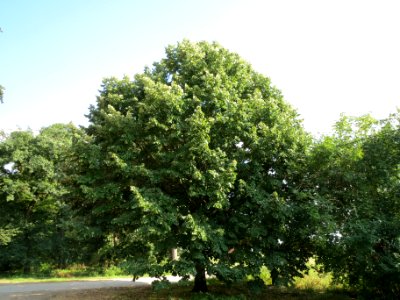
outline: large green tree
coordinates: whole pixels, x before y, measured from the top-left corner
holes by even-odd
[[[96,105],[90,108],[87,140],[76,145],[75,176],[75,196],[74,207],[87,217],[88,224],[115,242],[115,254],[126,261],[134,275],[148,274],[159,276],[167,272],[184,276],[195,275],[194,291],[206,291],[205,274],[215,275],[225,281],[239,280],[250,274],[257,276],[263,264],[272,271],[274,283],[289,279],[301,270],[313,251],[313,238],[319,218],[318,208],[307,191],[301,191],[302,169],[309,139],[303,130],[297,114],[284,100],[279,90],[272,86],[268,78],[256,72],[236,54],[232,53],[215,43],[184,41],[166,48],[166,57],[131,80],[126,77],[121,80],[113,78],[104,80]],[[170,260],[169,254],[171,248],[179,248],[179,260]]]

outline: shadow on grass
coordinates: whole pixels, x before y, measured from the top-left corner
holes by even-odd
[[[304,290],[292,288],[270,287],[272,286],[266,287],[258,291],[258,293],[253,293],[249,291],[247,284],[238,284],[227,286],[214,280],[208,283],[209,292],[197,294],[191,292],[193,282],[182,282],[168,285],[160,289],[153,289],[144,299],[164,299],[175,300],[182,299],[205,300],[243,300],[258,299],[262,300],[266,299],[270,300],[281,299],[286,300],[290,299],[327,300],[348,300],[353,298],[346,295],[344,291],[340,290],[332,291],[327,290],[323,291]],[[138,295],[134,295],[135,291],[131,291],[130,299],[140,299]],[[122,300],[125,298],[116,298]]]

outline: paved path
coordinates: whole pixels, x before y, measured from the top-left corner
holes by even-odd
[[[157,279],[153,278],[141,278],[133,282],[132,279],[126,278],[115,278],[117,279],[92,281],[81,281],[59,282],[33,283],[0,284],[0,300],[17,299],[22,296],[26,299],[32,298],[39,299],[42,294],[64,291],[79,290],[115,287],[138,286],[149,285],[153,281]],[[172,282],[177,281],[180,279],[172,276],[167,278]]]

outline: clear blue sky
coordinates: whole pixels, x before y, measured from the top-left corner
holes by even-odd
[[[72,122],[78,125],[85,125],[89,105],[95,103],[102,78],[113,76],[121,77],[125,74],[130,76],[143,71],[144,66],[159,60],[164,56],[164,47],[184,39],[216,41],[245,58],[258,71],[271,78],[272,82],[283,92],[285,99],[297,109],[304,121],[306,129],[314,133],[327,132],[342,112],[353,115],[371,113],[380,118],[396,111],[400,104],[400,1],[392,0],[338,0],[334,1],[308,0],[197,0],[144,1],[126,0],[0,0],[0,26],[4,32],[0,34],[0,84],[6,88],[4,104],[0,105],[0,129],[9,131],[19,127],[36,129],[58,122]]]

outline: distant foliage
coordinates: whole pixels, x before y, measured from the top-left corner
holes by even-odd
[[[3,103],[4,92],[5,88],[4,87],[0,85],[0,103]]]
[[[328,270],[332,270],[336,278],[352,288],[358,289],[368,298],[395,299],[400,293],[400,115],[396,114],[385,120],[378,121],[368,116],[356,118],[343,117],[336,127],[336,132],[333,136],[324,138],[314,146],[313,158],[310,164],[316,185],[316,190],[318,194],[330,201],[330,215],[335,225],[319,255],[321,261]]]
[[[44,264],[52,264],[58,266],[64,266],[77,258],[78,247],[77,238],[73,233],[74,224],[71,213],[64,200],[67,190],[63,181],[65,177],[64,170],[70,151],[74,134],[77,129],[70,125],[56,124],[41,130],[37,135],[30,131],[16,131],[4,136],[0,142],[0,205],[1,209],[0,220],[0,272],[23,270],[28,273],[34,268],[40,268]]]

